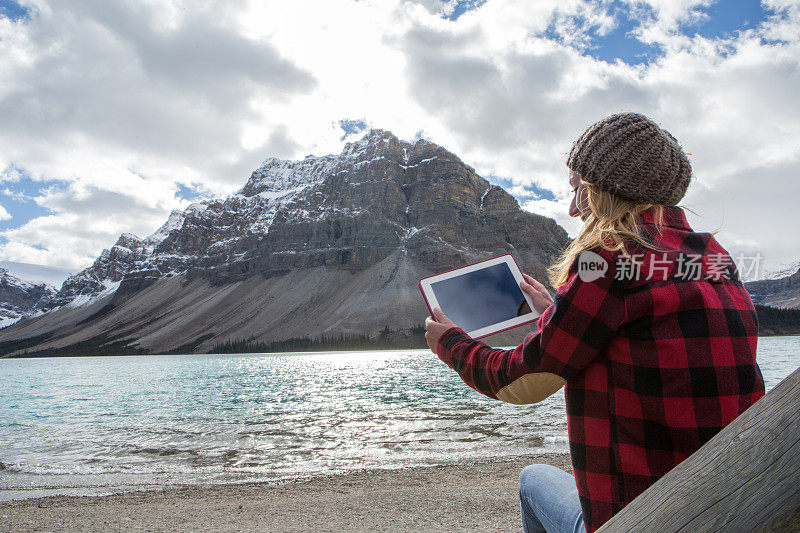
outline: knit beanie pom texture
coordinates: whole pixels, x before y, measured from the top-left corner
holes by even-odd
[[[584,181],[594,184],[602,189],[633,200],[665,205],[675,205],[684,197],[692,175],[690,162],[675,138],[646,116],[636,113],[621,113],[609,116],[590,126],[574,143],[567,159],[567,166],[579,174]]]

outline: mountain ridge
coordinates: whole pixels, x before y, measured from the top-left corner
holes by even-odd
[[[746,282],[745,286],[756,304],[779,308],[800,309],[800,267],[794,272],[781,277]]]
[[[268,157],[250,176],[241,189],[226,198],[207,200],[172,213],[158,231],[144,238],[125,233],[89,267],[67,279],[42,316],[24,321],[0,335],[0,348],[9,354],[80,345],[98,351],[111,342],[150,352],[168,351],[206,337],[194,349],[205,351],[221,342],[248,339],[267,342],[302,336],[330,334],[374,334],[383,328],[402,329],[420,325],[428,313],[416,286],[420,277],[504,253],[513,253],[525,271],[543,277],[545,269],[568,242],[567,234],[554,220],[522,210],[516,200],[501,187],[488,183],[453,153],[424,139],[409,144],[385,130],[372,130],[357,141],[346,143],[341,153],[308,157],[295,161]]]
[[[37,283],[24,280],[14,275],[5,268],[0,266],[0,327],[5,327],[14,323],[24,317],[39,312],[43,304],[55,295],[56,291],[55,287],[43,282]]]

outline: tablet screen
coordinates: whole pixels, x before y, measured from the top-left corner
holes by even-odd
[[[439,281],[431,283],[431,289],[434,293],[441,309],[447,317],[466,331],[472,331],[517,317],[525,312],[530,312],[527,305],[523,306],[526,301],[507,263],[503,262],[498,264]]]

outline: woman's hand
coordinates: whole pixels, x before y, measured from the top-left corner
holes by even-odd
[[[553,300],[546,288],[539,282],[530,276],[524,273],[522,274],[524,281],[520,282],[520,289],[531,298],[534,307],[539,314],[542,314],[547,308],[553,304]]]
[[[433,310],[433,316],[429,316],[425,321],[425,325],[426,329],[425,338],[430,349],[436,355],[436,348],[438,340],[445,331],[457,325],[447,318],[440,308],[436,307]]]

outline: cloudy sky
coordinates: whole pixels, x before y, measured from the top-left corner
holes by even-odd
[[[450,149],[492,182],[508,188],[526,209],[557,218],[573,235],[577,225],[566,216],[570,193],[564,162],[571,143],[589,124],[613,112],[628,110],[646,113],[677,137],[692,161],[695,178],[683,203],[696,230],[713,231],[733,255],[760,256],[767,273],[800,261],[800,120],[800,4],[797,0],[616,0],[587,2],[580,0],[276,0],[206,2],[195,0],[0,0],[0,259],[77,269],[87,266],[124,231],[146,237],[164,222],[169,212],[202,198],[233,193],[268,155],[292,159],[335,152],[370,128],[388,129],[404,140],[423,137]]]

